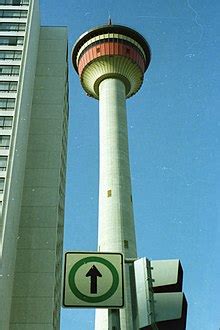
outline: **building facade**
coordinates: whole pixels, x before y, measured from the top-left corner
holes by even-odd
[[[65,27],[40,27],[38,0],[0,0],[0,296],[0,329],[42,329],[59,329],[59,319],[61,283],[63,228],[67,130],[68,114],[67,31]]]

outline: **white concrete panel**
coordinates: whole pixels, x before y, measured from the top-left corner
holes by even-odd
[[[11,318],[11,323],[21,323],[25,324],[30,323],[47,323],[52,322],[52,319],[53,315],[51,311],[53,310],[53,299],[51,298],[28,298],[20,297],[22,298],[14,297],[13,300],[13,308]]]
[[[58,77],[55,79],[52,77],[47,77],[47,79],[45,79],[45,76],[39,76],[41,77],[36,77],[35,82],[35,93],[36,95],[38,90],[41,90],[46,91],[44,90],[55,91],[59,94],[63,96],[64,92],[63,91],[65,87],[65,81],[64,77]],[[52,98],[51,100],[51,104],[53,102]]]
[[[53,64],[49,63],[39,63],[37,67],[37,75],[40,76],[55,76],[53,77],[61,76],[65,76],[64,73],[63,69],[63,65],[58,63],[55,67],[53,62]]]
[[[46,94],[44,90],[40,90],[39,88],[34,95],[33,102],[36,103],[44,104],[45,106],[48,104],[53,104],[57,105],[58,104],[63,105],[63,93],[61,93],[56,89],[48,89]]]
[[[42,27],[41,30],[40,39],[43,40],[56,40],[57,43],[61,41],[62,42],[67,39],[67,28],[65,27],[59,27],[53,26],[52,28],[50,27]]]
[[[32,118],[30,129],[31,129],[31,134],[34,135],[34,134],[39,135],[51,135],[55,133],[60,137],[62,133],[62,124],[60,120],[58,119],[54,119],[46,118],[48,119],[36,118]],[[44,107],[46,108],[47,106],[44,102]]]
[[[52,324],[50,323],[28,324],[22,324],[24,323],[18,324],[14,323],[10,325],[10,330],[54,330],[54,328]]]
[[[17,247],[19,249],[51,249],[55,249],[56,245],[56,241],[57,237],[56,232],[53,228],[27,228],[23,227],[20,231],[18,238],[18,242]]]
[[[5,18],[0,18],[0,22],[4,22],[4,23],[8,22],[11,23],[9,22],[18,23],[24,23],[26,22],[26,18],[18,18],[14,17],[12,18],[3,17]],[[5,9],[5,5],[4,4],[1,8],[1,9]],[[19,8],[20,10],[22,9],[20,8]],[[13,9],[12,7],[11,9]]]
[[[28,207],[22,206],[21,213],[21,219],[20,228],[23,227],[27,227],[42,228],[46,227],[51,228],[56,227],[58,222],[57,216],[58,212],[57,205],[55,206],[50,207],[46,206],[47,207],[43,206],[39,208],[37,205],[36,207],[26,206]]]
[[[18,95],[17,94],[16,92],[12,92],[11,90],[10,94],[8,91],[4,92],[1,92],[0,90],[0,97],[3,98],[14,98]]]
[[[16,270],[17,273],[30,272],[43,273],[54,272],[55,268],[54,262],[55,258],[55,251],[53,250],[31,250],[21,249],[17,251]]]
[[[61,120],[63,115],[61,111],[60,110],[60,105],[48,104],[47,103],[46,109],[44,104],[34,104],[32,108],[32,118],[39,118],[42,120],[47,119],[45,118],[50,119],[56,118],[60,120]]]
[[[50,140],[48,144],[46,146],[51,147],[49,151],[45,151],[42,142],[40,146],[33,148],[30,150],[28,150],[27,162],[26,163],[26,168],[44,168],[48,169],[59,168],[60,166],[57,160],[59,157],[59,155],[57,155],[57,151],[55,147],[51,146],[52,141],[54,136],[52,135]],[[38,144],[38,140],[36,136],[35,138],[31,139],[37,142]],[[38,152],[37,157],[36,156],[36,148]]]
[[[28,187],[24,187],[23,196],[23,200],[22,205],[25,206],[40,206],[38,207],[47,206],[53,206],[58,205],[58,199],[59,201],[58,194],[58,186],[56,189],[52,188],[37,187],[35,188]]]
[[[30,134],[29,137],[29,142],[31,142],[32,143],[28,145],[28,150],[37,151],[37,152],[47,150],[51,152],[56,152],[56,162],[58,158],[59,160],[60,158],[58,152],[58,146],[61,142],[60,140],[60,136],[58,135],[54,132],[55,133],[50,135],[40,134],[34,134],[36,135]],[[34,158],[37,158],[35,153],[35,155]],[[45,157],[43,161],[46,161]]]
[[[9,150],[5,149],[7,150],[1,150],[1,156],[8,156],[9,154]],[[0,132],[0,136],[2,135],[6,135],[5,134],[1,134]]]
[[[49,273],[38,273],[34,272],[36,273],[16,273],[14,281],[14,297],[25,297],[23,296],[30,297],[51,297],[51,292],[53,292],[55,277],[53,272]]]
[[[39,169],[26,169],[26,172],[24,184],[25,187],[32,187],[30,188],[34,189],[37,187],[55,187],[56,190],[58,186],[60,179],[59,177],[60,173],[59,174],[59,169],[41,169],[37,168]]]
[[[40,41],[40,45],[41,51],[56,51],[63,50],[63,49],[66,44],[66,40],[64,39],[60,39],[59,41],[56,39],[41,39]]]
[[[45,51],[39,54],[38,59],[38,63],[47,63],[62,64],[66,61],[65,60],[62,55],[63,55],[63,51],[60,51],[56,50],[56,52],[48,50],[49,51]]]
[[[22,50],[23,48],[22,44],[21,46],[14,45],[16,46],[7,46],[7,50]],[[0,49],[1,50],[5,50],[5,44],[3,47],[1,44]]]

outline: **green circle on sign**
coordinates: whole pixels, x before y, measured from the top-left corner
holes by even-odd
[[[96,303],[104,301],[111,297],[115,292],[117,289],[119,282],[119,277],[118,273],[116,269],[113,264],[103,258],[99,257],[91,256],[93,257],[87,257],[80,260],[71,268],[69,275],[69,285],[71,290],[77,298],[86,302],[92,303]],[[90,262],[97,262],[102,264],[106,266],[110,271],[112,275],[113,279],[112,285],[110,289],[104,294],[100,296],[96,297],[91,297],[84,294],[79,291],[75,283],[75,279],[76,273],[81,266]]]

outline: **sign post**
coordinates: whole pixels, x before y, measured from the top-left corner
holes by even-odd
[[[67,252],[65,256],[63,302],[63,307],[75,307],[114,308],[122,308],[124,305],[124,291],[123,260],[123,255],[119,253],[80,252]]]

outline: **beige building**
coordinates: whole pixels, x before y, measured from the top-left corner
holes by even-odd
[[[0,0],[0,329],[21,330],[33,330],[59,329],[59,313],[61,301],[61,283],[64,201],[68,107],[67,34],[66,27],[40,27],[38,0]]]

